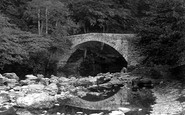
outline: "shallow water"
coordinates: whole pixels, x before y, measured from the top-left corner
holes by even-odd
[[[12,108],[8,111],[3,113],[0,113],[0,115],[56,115],[60,113],[62,114],[60,115],[79,115],[76,113],[81,112],[82,114],[83,115],[95,113],[103,113],[103,115],[107,115],[112,111],[95,110],[91,110],[74,107],[68,106],[57,106],[55,107],[50,109],[42,110],[30,110],[19,108]],[[126,107],[131,109],[131,111],[126,113],[124,114],[126,115],[145,115],[150,114],[151,108],[151,104],[152,106],[155,102],[155,99],[151,91],[147,89],[143,89],[136,92],[130,92],[128,100],[130,103],[131,104]],[[142,110],[140,111],[137,109],[141,108]]]
[[[81,109],[79,108],[66,106],[64,107],[59,107],[48,110],[31,110],[16,108],[15,108],[7,113],[1,114],[2,115],[57,115],[57,113],[61,113],[63,115],[77,115],[80,111],[82,114],[83,115],[87,115],[95,113],[103,113],[103,115],[108,115],[111,111],[94,110]],[[144,109],[141,111],[131,111],[124,114],[127,115],[146,115],[150,113],[151,112],[147,111],[149,109]],[[46,113],[45,111],[46,111],[48,112]]]

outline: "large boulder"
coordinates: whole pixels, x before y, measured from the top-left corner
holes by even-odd
[[[35,80],[31,80],[28,79],[24,80],[20,80],[20,85],[26,85],[35,84],[37,82]]]
[[[37,109],[52,108],[55,104],[55,100],[56,102],[55,96],[51,96],[47,93],[43,92],[41,93],[37,93],[29,94],[24,97],[19,97],[16,101],[17,106],[27,108]]]
[[[16,75],[15,73],[4,73],[6,74],[2,74],[5,76],[0,76],[0,86],[6,86],[7,88],[11,88],[15,87],[18,83],[18,79],[19,79]]]
[[[54,83],[52,83],[50,84],[43,89],[46,91],[51,95],[54,95],[58,93],[58,88],[56,84]]]
[[[9,89],[9,87],[5,86],[0,86],[0,91],[5,91]]]
[[[126,115],[121,111],[111,111],[113,112],[109,113],[109,115]]]
[[[4,85],[4,81],[5,77],[3,77],[0,73],[0,86],[3,86]]]
[[[21,91],[21,86],[17,86],[12,89],[15,91]]]
[[[37,78],[40,79],[44,78],[44,75],[40,74],[37,74]]]
[[[20,108],[16,110],[16,115],[36,115],[34,114],[33,114],[29,111],[25,109]]]
[[[0,106],[0,115],[17,115],[14,108],[12,106],[6,107],[2,106],[1,108]]]
[[[42,78],[39,80],[39,84],[42,84],[47,86],[48,84],[49,86],[50,80],[49,78]]]
[[[20,91],[10,90],[9,93],[10,99],[12,103],[15,103],[16,99],[20,97],[24,97],[25,96],[25,92]]]
[[[5,78],[4,83],[6,83],[7,86],[11,88],[16,87],[14,86],[18,85],[18,81],[15,79],[6,79]]]
[[[41,84],[32,84],[30,85],[22,86],[21,89],[22,92],[29,93],[39,93],[44,91],[44,88],[45,86]]]
[[[8,93],[4,92],[2,93],[0,93],[0,104],[2,104],[6,102],[10,101],[10,97]]]
[[[64,77],[59,77],[58,81],[59,79],[59,82],[67,82],[71,79]]]
[[[51,74],[50,82],[53,83],[59,83],[59,77],[52,75]]]
[[[32,75],[26,75],[26,77],[25,75],[26,79],[33,80],[37,80],[38,78],[36,76]]]
[[[3,76],[9,79],[14,79],[18,81],[19,79],[19,77],[14,73],[4,73]]]

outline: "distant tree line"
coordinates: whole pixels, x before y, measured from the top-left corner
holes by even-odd
[[[173,65],[178,62],[180,55],[184,50],[184,27],[185,22],[184,17],[185,15],[184,0],[1,0],[0,3],[0,73],[13,71],[22,75],[30,73],[41,73],[47,75],[56,74],[56,66],[58,59],[62,56],[61,54],[69,49],[70,43],[66,38],[66,36],[91,32],[122,33],[138,33],[138,40],[137,44],[142,53],[146,57],[143,61],[143,64],[150,66],[153,64],[161,65]]]

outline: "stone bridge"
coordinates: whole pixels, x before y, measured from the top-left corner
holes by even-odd
[[[92,41],[96,41],[107,44],[108,45],[115,49],[118,52],[124,57],[128,64],[128,66],[132,65],[136,65],[137,64],[139,59],[137,55],[138,53],[134,46],[133,42],[136,37],[135,38],[135,34],[120,34],[102,33],[86,33],[88,34],[83,34],[68,36],[68,39],[71,41],[72,45],[70,51],[66,52],[65,54],[60,60],[58,64],[58,66],[63,67],[66,63],[69,58],[78,48],[81,44]]]

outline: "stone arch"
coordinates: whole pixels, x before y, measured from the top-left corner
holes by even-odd
[[[127,57],[129,57],[127,55],[129,54],[123,54],[123,52],[122,51],[126,49],[121,48],[123,49],[119,49],[116,45],[105,40],[93,39],[87,39],[89,40],[84,40],[80,42],[76,43],[78,44],[73,44],[71,47],[71,53],[69,54],[72,54],[68,57],[70,58],[71,55],[80,47],[80,45],[88,42],[98,42],[103,43],[113,48],[115,49],[113,50],[115,50],[121,55],[122,55],[123,58],[127,61],[128,61]],[[126,50],[128,49],[127,47]]]
[[[134,48],[134,45],[132,45],[131,41],[135,40],[135,34],[121,34],[103,33],[87,33],[85,34],[81,34],[69,36],[67,36],[67,38],[70,42],[71,40],[71,49],[68,51],[62,56],[61,57],[57,65],[58,70],[60,70],[60,68],[64,67],[67,61],[70,57],[76,50],[81,44],[88,42],[95,41],[99,42],[104,43],[112,47],[113,48],[122,55],[127,62],[128,63],[128,67],[132,65],[137,65],[140,59],[139,57],[138,59],[138,54],[137,49]],[[57,72],[60,73],[60,71]]]
[[[77,42],[77,43],[72,45],[71,48],[71,49],[75,49],[73,48],[77,47],[82,44],[88,42],[94,42],[92,41],[96,42],[100,42],[108,45],[112,47],[120,53],[119,50],[115,45],[116,44],[110,43],[111,42],[104,40],[106,39],[95,39],[91,38],[93,39],[85,39],[82,41]]]
[[[127,54],[123,54],[123,52],[121,51],[126,50],[122,48],[123,49],[119,49],[116,45],[116,44],[111,43],[110,41],[106,41],[105,39],[101,40],[102,39],[86,39],[88,40],[84,40],[72,45],[71,47],[71,51],[72,53],[71,54],[75,52],[80,46],[81,45],[88,42],[99,42],[107,45],[113,48],[115,49],[113,50],[116,50],[121,56],[122,54],[122,56],[127,62],[127,56],[128,58]],[[127,49],[129,48],[125,48]]]
[[[108,44],[105,43],[103,44],[102,43],[101,41],[93,40],[91,41],[84,41],[75,45],[74,44],[72,48],[71,46],[71,51],[72,51],[70,55],[69,54],[66,64],[67,65],[63,68],[71,68],[69,67],[70,63],[72,66],[70,67],[79,66],[74,64],[76,61],[78,65],[81,60],[82,64],[82,65],[80,65],[80,67],[84,67],[86,66],[82,66],[84,64],[86,64],[82,62],[84,61],[82,56],[81,58],[79,55],[85,55],[81,52],[86,52],[84,51],[88,49],[88,54],[96,54],[91,56],[93,57],[97,57],[99,58],[94,58],[99,60],[95,60],[96,64],[95,70],[98,71],[100,72],[98,73],[113,72],[119,72],[122,68],[123,67],[127,67],[127,63],[128,64],[125,58],[113,47]],[[112,60],[114,61],[114,65],[113,62],[107,62],[107,60]],[[104,48],[102,49],[101,50],[101,46],[102,44]],[[75,70],[77,68],[75,68],[71,70]],[[103,60],[101,61],[99,61],[100,60],[98,59]],[[94,73],[97,74],[97,72]],[[84,72],[79,72],[82,73]],[[81,73],[80,75],[82,75]],[[83,75],[85,75],[84,73]],[[79,53],[76,53],[77,52]],[[97,53],[94,53],[95,52]],[[96,55],[97,54],[99,55]],[[74,55],[76,56],[73,56]]]
[[[101,42],[107,44],[112,47],[117,51],[128,61],[128,39],[129,39],[133,37],[132,33],[131,35],[129,34],[115,34],[99,33],[87,33],[89,34],[74,35],[69,37],[69,39],[72,43],[71,49],[72,49],[78,45],[86,42],[92,41],[96,41]]]

